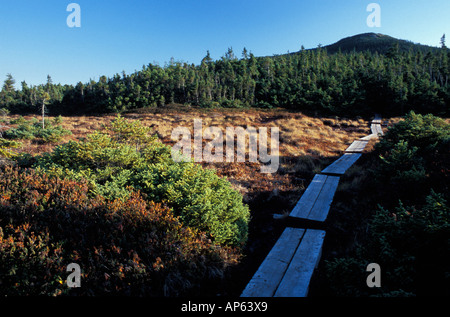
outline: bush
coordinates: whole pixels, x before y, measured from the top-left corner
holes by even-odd
[[[236,100],[221,99],[220,102],[220,107],[227,108],[243,108],[244,106],[243,102],[241,100],[235,99]]]
[[[368,233],[360,246],[352,256],[334,259],[326,263],[328,282],[332,291],[339,295],[352,296],[401,296],[424,295],[449,295],[450,260],[445,255],[450,251],[450,206],[448,202],[449,184],[448,180],[450,149],[449,143],[450,127],[443,119],[431,115],[421,116],[412,112],[389,130],[376,146],[376,153],[379,157],[378,164],[373,170],[373,183],[366,188],[372,188],[371,196],[363,198],[368,201],[377,201],[379,205],[369,222]],[[370,263],[379,263],[382,271],[382,288],[369,290],[364,284],[365,267]]]
[[[0,295],[122,295],[145,296],[176,296],[200,294],[209,283],[223,279],[226,264],[237,258],[231,250],[213,245],[203,233],[183,225],[165,205],[145,201],[138,193],[133,192],[127,200],[110,200],[89,194],[89,184],[55,178],[29,170],[7,168],[0,171],[0,273]],[[81,288],[69,289],[65,282],[67,275],[64,268],[71,263],[78,263],[82,269]]]
[[[187,225],[209,233],[216,243],[225,245],[242,246],[247,239],[247,229],[249,218],[248,208],[242,204],[242,196],[236,191],[232,189],[229,182],[217,176],[213,170],[205,170],[199,165],[192,163],[168,163],[164,162],[150,165],[138,171],[132,178],[133,187],[148,195],[149,199],[158,202],[165,202],[173,208],[175,214]]]
[[[28,121],[22,117],[18,117],[20,118],[11,121],[10,124],[18,124],[17,128],[11,128],[5,132],[5,138],[14,140],[21,139],[25,139],[30,140],[39,139],[45,143],[55,143],[60,141],[63,136],[70,135],[71,131],[65,129],[60,125],[62,121],[62,117],[55,117],[53,121],[48,120],[44,120],[45,126],[44,130],[42,127],[42,123],[35,118]]]
[[[381,159],[379,166],[374,175],[381,186],[388,187],[387,191],[397,192],[397,200],[414,201],[418,199],[417,194],[422,192],[422,199],[429,192],[429,188],[433,188],[440,192],[448,192],[448,174],[450,170],[450,125],[440,118],[432,115],[423,116],[411,112],[401,121],[390,129],[376,146],[376,150]],[[422,188],[428,188],[425,192]]]
[[[174,162],[171,157],[171,148],[163,144],[154,137],[149,137],[146,130],[137,122],[131,123],[119,116],[106,131],[92,133],[84,140],[77,142],[73,141],[59,146],[51,153],[37,157],[36,168],[56,176],[76,180],[89,179],[92,192],[110,199],[125,198],[129,197],[128,187],[141,191],[149,200],[167,204],[185,225],[208,233],[215,242],[220,244],[241,247],[246,242],[249,218],[249,208],[243,204],[241,195],[231,187],[229,182],[217,176],[214,171],[205,169],[192,162]]]
[[[0,294],[11,296],[38,295],[61,295],[65,290],[61,286],[64,276],[64,260],[61,255],[62,251],[61,244],[52,244],[48,233],[37,233],[33,232],[29,223],[23,223],[19,225],[7,225],[1,224],[0,229]]]
[[[14,119],[10,121],[10,124],[22,124],[27,123],[27,121],[24,117],[20,115],[17,119]]]
[[[19,142],[14,141],[6,140],[0,137],[0,157],[9,158],[16,156],[16,153],[11,149],[15,148],[20,147],[21,143]]]
[[[370,223],[369,232],[369,237],[365,245],[360,247],[355,257],[343,258],[337,258],[327,262],[327,275],[330,285],[336,294],[342,296],[391,296],[395,294],[410,295],[437,295],[441,296],[450,294],[448,286],[450,282],[450,260],[444,256],[450,249],[450,243],[448,239],[450,235],[450,224],[449,220],[450,206],[442,195],[433,192],[426,198],[426,204],[422,207],[408,207],[400,203],[392,212],[379,206],[376,214]],[[364,283],[367,275],[365,271],[366,266],[373,262],[380,264],[382,271],[382,288],[369,290]]]

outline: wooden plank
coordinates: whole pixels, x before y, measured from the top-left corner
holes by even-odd
[[[356,153],[361,153],[364,149],[368,143],[368,141],[362,140],[356,140],[344,151],[347,153],[351,153],[349,152]]]
[[[340,178],[336,176],[330,176],[319,174],[317,174],[291,213],[290,217],[302,219],[307,219],[317,221],[325,221],[327,217],[334,195],[339,183]]]
[[[325,231],[319,230],[308,229],[305,234],[298,249],[297,250],[274,296],[277,297],[306,297],[308,293],[310,281],[315,269],[318,265],[322,252],[322,248],[325,235]]]
[[[328,176],[326,181],[322,189],[316,202],[310,212],[307,219],[317,221],[325,221],[327,217],[337,188],[339,183],[340,177],[334,176]]]
[[[327,178],[327,175],[316,174],[312,181],[309,185],[296,205],[289,216],[293,217],[306,219],[314,205],[324,185]]]
[[[380,124],[379,123],[376,127],[377,134],[380,135],[384,135],[382,128]]]
[[[376,128],[377,124],[373,124],[372,122],[371,126],[371,130],[372,134],[378,135],[377,130]]]
[[[358,153],[346,153],[333,163],[322,171],[322,175],[323,174],[342,175],[360,158],[362,154]]]
[[[305,229],[286,228],[278,240],[248,284],[241,295],[241,297],[272,297],[279,285],[304,235]]]
[[[368,135],[364,137],[360,138],[360,140],[364,141],[368,141],[375,138],[378,138],[378,135],[374,134],[369,134],[371,135]]]
[[[381,124],[372,124],[371,127],[372,134],[374,134],[378,136],[379,135],[383,135],[383,130],[382,132]]]

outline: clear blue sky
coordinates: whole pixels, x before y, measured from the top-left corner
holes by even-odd
[[[98,80],[100,75],[112,76],[123,71],[129,74],[152,62],[163,65],[171,59],[198,64],[209,49],[213,59],[221,58],[230,46],[239,57],[244,46],[256,56],[263,56],[298,51],[303,44],[307,48],[331,44],[345,37],[367,32],[374,32],[433,46],[439,46],[440,37],[445,33],[450,44],[450,0],[226,0],[131,0],[127,1],[111,0],[0,0],[0,83],[10,72],[16,80],[16,87],[20,89],[20,82],[25,80],[29,85],[45,83],[47,74],[51,75],[54,83],[74,84],[80,81],[84,83],[91,79]],[[365,10],[372,1],[381,5],[381,28],[368,28],[366,21],[370,13]],[[67,5],[74,2],[81,6],[81,28],[69,28],[65,22],[70,13],[66,11]]]

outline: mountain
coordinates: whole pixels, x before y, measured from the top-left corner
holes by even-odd
[[[365,51],[376,52],[383,54],[387,53],[393,46],[398,45],[400,52],[411,50],[415,52],[421,51],[425,53],[439,50],[439,48],[420,44],[405,40],[397,39],[387,35],[376,33],[364,33],[342,39],[336,43],[321,47],[327,50],[328,53],[332,54],[340,51],[343,53],[350,53],[354,51],[359,52]]]

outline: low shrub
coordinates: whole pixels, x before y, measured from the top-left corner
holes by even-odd
[[[4,133],[5,138],[13,140],[23,139],[30,140],[38,139],[45,143],[55,143],[60,141],[62,137],[67,135],[71,135],[71,131],[64,129],[61,125],[62,121],[62,117],[57,117],[52,120],[44,119],[44,129],[41,124],[43,123],[34,118],[28,121],[22,117],[17,118],[19,119],[11,120],[10,124],[18,124],[17,128],[11,128]]]
[[[4,139],[0,137],[0,157],[9,158],[16,156],[16,154],[13,149],[16,148],[20,147],[21,143],[19,142],[8,140]]]
[[[379,207],[369,226],[369,236],[365,244],[359,247],[355,255],[347,258],[337,258],[327,262],[327,276],[330,286],[335,294],[341,296],[391,296],[436,295],[441,296],[450,294],[448,286],[450,282],[450,261],[445,255],[450,251],[450,243],[448,239],[450,235],[450,206],[442,195],[432,192],[426,199],[426,203],[423,207],[413,206],[405,206],[401,203],[392,211]],[[381,288],[369,289],[365,283],[367,275],[366,268],[369,263],[378,263],[382,271],[382,283]]]
[[[346,296],[380,296],[449,295],[450,262],[447,255],[450,249],[450,215],[448,174],[450,170],[450,125],[440,118],[430,115],[422,116],[412,112],[390,129],[376,146],[374,152],[378,157],[366,181],[372,183],[366,186],[373,190],[365,192],[364,201],[377,201],[378,207],[373,207],[364,238],[359,238],[362,242],[350,256],[336,258],[326,263],[328,284],[334,294]],[[382,271],[382,288],[369,289],[365,284],[366,268],[369,263],[378,263]]]
[[[423,199],[429,193],[429,189],[423,190],[425,188],[433,188],[439,192],[449,192],[448,176],[450,172],[450,125],[441,118],[431,115],[422,115],[411,112],[401,121],[389,129],[385,135],[375,147],[376,151],[381,159],[374,175],[377,181],[383,186],[387,186],[386,190],[397,193],[394,202],[400,200],[415,202],[418,198]]]
[[[137,192],[132,192],[127,200],[118,199],[111,201],[97,195],[91,196],[88,183],[63,180],[30,170],[7,167],[0,171],[0,268],[0,295],[90,295],[168,296],[200,295],[208,290],[207,286],[223,280],[225,266],[236,259],[236,254],[230,249],[220,247],[210,242],[205,235],[182,224],[165,205],[146,201]],[[81,268],[81,287],[69,289],[65,281],[68,275],[65,270],[69,263],[78,263]]]
[[[148,136],[148,130],[137,121],[132,122],[119,117],[104,131],[98,131],[77,142],[73,141],[57,146],[54,151],[37,157],[36,167],[40,170],[55,176],[77,180],[88,179],[92,192],[110,199],[125,198],[129,197],[129,187],[142,192],[151,201],[167,204],[185,225],[206,232],[217,243],[241,248],[246,242],[250,215],[248,207],[243,204],[242,197],[226,180],[221,178],[212,170],[204,169],[198,164],[191,162],[175,162],[171,156],[171,148],[165,145],[156,138]]]

